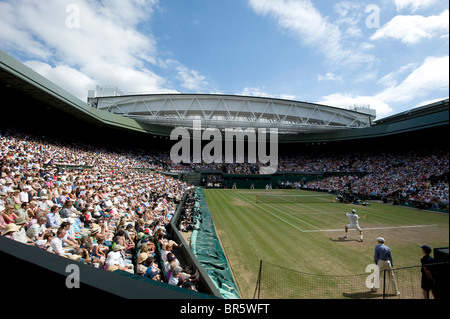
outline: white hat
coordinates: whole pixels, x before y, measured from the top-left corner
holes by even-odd
[[[41,246],[45,245],[47,242],[47,240],[36,240],[35,243],[36,245]]]
[[[139,275],[144,275],[146,273],[147,269],[147,267],[142,264],[138,264],[137,267],[137,271],[135,272]]]
[[[122,250],[126,249],[125,248],[125,247],[118,244],[114,245],[114,246],[112,250],[115,252]]]
[[[386,240],[382,237],[378,237],[376,240],[379,242],[384,243],[385,241]]]

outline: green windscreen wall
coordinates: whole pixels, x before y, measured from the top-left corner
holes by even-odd
[[[194,213],[196,217],[196,223],[191,238],[191,249],[218,289],[224,299],[240,299],[239,292],[234,280],[225,254],[223,250],[216,232],[212,217],[202,188],[198,187],[195,192],[195,195],[198,199],[194,207]]]

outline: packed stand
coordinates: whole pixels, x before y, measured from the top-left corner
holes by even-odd
[[[302,173],[322,174],[324,178],[313,181],[279,182],[278,188],[302,188],[316,190],[325,190],[336,193],[342,193],[351,189],[350,192],[366,197],[387,198],[392,201],[406,202],[416,206],[448,210],[449,200],[449,190],[448,183],[449,163],[448,150],[444,147],[439,149],[416,151],[381,152],[377,153],[355,151],[346,153],[335,153],[331,152],[315,154],[301,154],[295,153],[279,154],[278,163],[278,173],[282,173],[304,172]],[[260,163],[213,163],[208,165],[207,170],[214,170],[230,174],[259,174]],[[215,186],[216,174],[209,173],[206,178],[206,186],[211,187]],[[203,172],[204,164],[192,163],[189,171]]]
[[[166,229],[184,192],[193,186],[158,173],[164,168],[159,164],[162,157],[158,154],[150,154],[140,150],[124,151],[48,138],[44,139],[12,130],[2,130],[0,134],[0,228],[1,236],[44,250],[50,253],[108,271],[125,271],[189,289],[197,289],[195,283],[199,281],[198,273],[189,266],[178,264],[176,268],[169,251],[180,247],[168,237]]]
[[[199,224],[202,220],[201,218],[201,214],[198,204],[198,198],[196,197],[194,192],[188,192],[185,201],[184,207],[182,207],[179,221],[178,226],[179,231],[184,232],[190,232],[199,229]]]
[[[301,188],[326,190],[337,193],[341,193],[350,188],[352,193],[368,197],[388,198],[395,201],[407,202],[413,205],[420,205],[424,207],[448,210],[449,200],[449,190],[448,183],[449,163],[448,150],[444,147],[439,149],[416,151],[381,152],[377,153],[355,151],[344,153],[325,152],[318,154],[291,153],[279,154],[278,163],[278,172],[283,173],[301,172],[306,173],[323,174],[324,178],[316,181],[298,181],[291,185],[287,182],[277,186],[281,188]],[[168,164],[167,169],[183,167],[185,172],[216,171],[229,174],[259,174],[260,163],[213,163],[209,164],[201,163],[181,164],[177,166],[170,161],[165,155]],[[215,185],[216,174],[209,173],[206,178],[207,186],[211,187]]]
[[[337,157],[329,164],[325,164],[329,172],[352,172],[357,174],[339,175],[330,174],[323,179],[303,183],[302,188],[326,190],[336,193],[349,192],[368,197],[376,197],[398,202],[408,203],[415,206],[422,205],[423,208],[448,209],[449,197],[448,177],[449,165],[448,152],[443,149],[430,152],[407,152],[399,154],[388,153],[374,154],[364,154],[357,156]],[[339,163],[345,170],[337,169],[334,164]]]

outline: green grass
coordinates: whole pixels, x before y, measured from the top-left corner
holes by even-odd
[[[387,245],[391,248],[396,268],[419,265],[422,256],[420,245],[427,244],[433,247],[449,247],[449,215],[372,202],[370,206],[326,202],[322,203],[291,203],[288,198],[285,202],[269,203],[256,203],[256,194],[265,192],[261,190],[240,190],[206,189],[205,194],[217,230],[240,291],[242,298],[252,298],[256,285],[260,260],[291,269],[313,274],[332,275],[343,275],[364,274],[367,265],[373,263],[373,254],[377,236],[384,236]],[[344,226],[350,222],[344,214],[354,208],[359,216],[368,214],[369,219],[359,221],[364,233],[364,242],[359,242],[359,233],[350,229],[348,240],[339,239],[344,235]],[[300,190],[272,190],[271,193],[282,194],[313,194]]]

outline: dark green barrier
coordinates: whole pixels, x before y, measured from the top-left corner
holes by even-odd
[[[198,260],[206,271],[211,279],[219,290],[224,299],[238,299],[240,298],[238,290],[230,270],[226,257],[216,233],[212,217],[210,213],[209,208],[204,195],[203,189],[199,186],[196,190],[196,194],[199,199],[199,206],[201,217],[201,222],[198,223],[199,229],[193,231],[191,238],[191,248]]]

